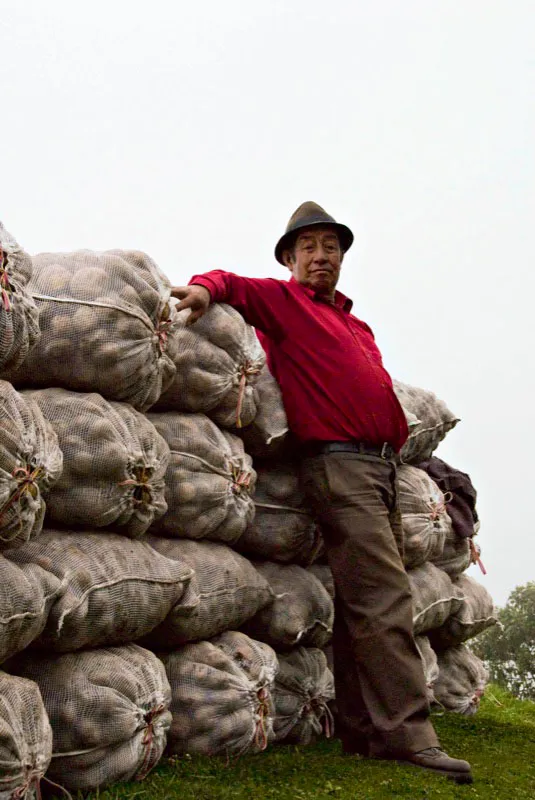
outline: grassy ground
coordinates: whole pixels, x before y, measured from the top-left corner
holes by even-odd
[[[458,786],[446,779],[415,768],[390,763],[343,756],[337,740],[325,740],[305,748],[273,746],[261,754],[228,762],[214,758],[187,757],[170,761],[164,759],[142,783],[118,784],[108,789],[86,795],[87,800],[174,800],[288,800],[374,800],[398,798],[449,800],[455,798],[501,800],[535,800],[535,703],[517,701],[491,686],[492,697],[488,693],[477,715],[469,719],[452,714],[434,715],[433,720],[444,748],[452,755],[466,758],[471,762],[475,780],[472,786]]]

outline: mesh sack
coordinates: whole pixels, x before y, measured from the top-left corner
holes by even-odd
[[[449,431],[460,421],[437,396],[429,391],[394,380],[394,391],[409,421],[409,436],[401,450],[399,456],[402,463],[417,464],[429,458]]]
[[[266,364],[259,374],[255,386],[258,398],[257,411],[252,423],[239,429],[239,433],[244,442],[246,451],[256,458],[268,458],[281,457],[288,452],[290,445],[290,438],[287,418],[279,386]]]
[[[427,695],[429,703],[434,702],[434,685],[438,677],[438,664],[436,654],[432,647],[428,637],[423,635],[415,636],[415,643],[421,658],[427,690]]]
[[[318,578],[307,570],[297,565],[284,565],[271,562],[255,562],[255,566],[268,581],[274,593],[274,600],[259,612],[242,627],[248,635],[267,643],[277,650],[288,650],[299,645],[323,648],[331,638],[334,618],[334,607],[332,599]]]
[[[433,632],[433,645],[443,648],[459,644],[476,636],[484,630],[497,622],[493,601],[487,589],[470,576],[466,575],[461,575],[453,579],[453,584],[461,591],[463,598],[460,608],[448,618],[442,627]]]
[[[444,495],[436,484],[423,470],[407,465],[401,465],[398,470],[398,489],[399,505],[402,521],[404,552],[404,563],[407,568],[413,568],[442,555],[447,535],[452,536],[452,523],[446,509]]]
[[[286,654],[278,654],[279,670],[276,677],[274,694],[275,708],[274,732],[276,741],[283,741],[288,744],[307,745],[323,734],[330,738],[334,732],[334,721],[328,704],[335,698],[334,677],[328,667],[325,654],[320,649],[299,647]]]
[[[169,465],[165,477],[168,512],[152,526],[152,532],[166,536],[196,539],[206,538],[232,544],[239,538],[254,515],[254,506],[251,497],[256,482],[256,473],[252,468],[252,459],[244,452],[241,440],[232,434],[220,431],[210,419],[202,414],[185,414],[177,412],[149,413],[148,418],[166,441],[171,451]]]
[[[253,498],[255,509],[254,518],[234,545],[238,550],[259,558],[286,563],[290,562],[308,565],[319,555],[323,548],[323,541],[318,527],[310,509],[306,507],[305,501],[299,486],[299,475],[297,463],[289,462],[257,467],[257,480]]]
[[[170,304],[170,284],[153,261],[144,253],[137,251],[111,250],[104,252],[82,250],[70,253],[42,253],[33,258],[33,277],[29,284],[40,313],[41,338],[21,367],[7,376],[18,385],[41,387],[59,386],[83,392],[95,391],[110,399],[128,402],[141,411],[152,405],[174,377],[176,344],[174,328],[175,310]]]
[[[57,388],[25,392],[39,407],[56,432],[63,455],[63,473],[47,497],[47,511],[49,520],[67,526],[112,527],[129,536],[141,536],[155,519],[161,516],[166,510],[164,477],[169,459],[169,447],[147,418],[127,404],[107,401],[98,394],[79,393]]]
[[[272,695],[278,663],[276,653],[268,645],[252,640],[241,632],[228,631],[211,640],[187,645],[173,652],[160,656],[165,666],[171,687],[172,697],[171,709],[173,717],[168,739],[168,751],[175,754],[190,754],[235,756],[261,752],[273,738],[274,705]]]
[[[170,689],[163,665],[154,654],[134,644],[98,649],[56,656],[24,653],[9,666],[12,671],[38,683],[53,732],[53,754],[47,776],[63,786],[83,790],[94,789],[117,781],[142,780],[159,760],[165,747],[167,732],[171,723],[170,702]]]
[[[489,674],[482,661],[465,646],[462,644],[437,653],[439,672],[434,688],[435,700],[446,709],[465,715],[474,715],[478,709],[480,701],[489,678]]]
[[[182,596],[192,575],[192,569],[185,564],[165,558],[144,542],[129,539],[113,533],[73,532],[46,530],[38,539],[8,553],[16,563],[38,565],[66,583],[65,591],[52,606],[46,625],[36,644],[55,652],[67,652],[86,647],[131,642],[146,634],[162,621]]]
[[[0,222],[0,375],[5,370],[15,369],[21,364],[37,341],[40,334],[38,309],[27,286],[32,273],[32,259],[17,243]]]
[[[170,612],[164,621],[145,640],[153,648],[169,650],[188,642],[210,638],[225,631],[238,628],[271,600],[272,592],[267,581],[249,561],[226,546],[218,543],[150,537],[148,541],[160,554],[188,565],[194,572],[188,591],[189,595],[184,597]]]
[[[38,637],[45,627],[53,603],[59,598],[65,587],[58,578],[36,564],[26,564],[18,565],[0,555],[0,663],[22,650]]]
[[[443,625],[450,615],[459,610],[463,601],[462,591],[454,585],[448,575],[430,563],[427,563],[408,572],[413,604],[413,623],[415,635],[427,632]]]
[[[49,765],[52,753],[52,731],[39,689],[35,682],[19,677],[0,672],[0,800],[33,800],[40,795],[40,782]]]
[[[214,303],[208,310],[193,326],[186,327],[185,322],[189,315],[189,310],[179,311],[177,328],[178,350],[175,358],[176,374],[171,386],[162,394],[156,406],[156,410],[175,410],[205,413],[221,427],[238,428],[250,424],[257,414],[258,400],[255,384],[258,376],[265,364],[265,354],[252,327],[248,325],[237,311],[226,304]]]
[[[0,549],[12,548],[20,545],[39,534],[42,528],[45,512],[45,503],[42,496],[61,476],[63,458],[55,432],[34,403],[28,401],[7,382],[0,380]]]
[[[333,602],[335,598],[335,584],[331,569],[328,564],[320,563],[315,563],[308,566],[307,570],[320,580]]]
[[[470,539],[458,535],[452,527],[446,533],[442,554],[434,555],[429,559],[443,571],[452,576],[459,575],[469,567],[472,562],[472,554],[470,546]]]

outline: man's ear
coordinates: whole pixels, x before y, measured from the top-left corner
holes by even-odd
[[[288,249],[283,251],[282,255],[282,259],[286,267],[291,271],[292,271],[294,261],[293,254],[291,250]]]

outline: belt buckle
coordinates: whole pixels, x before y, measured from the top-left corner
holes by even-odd
[[[380,455],[381,458],[387,460],[389,457],[388,452],[390,448],[390,446],[386,441],[382,446],[381,448]]]

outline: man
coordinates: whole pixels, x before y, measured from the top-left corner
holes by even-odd
[[[307,498],[319,517],[336,589],[333,647],[339,733],[345,753],[398,760],[441,773],[465,784],[472,781],[469,763],[448,757],[441,749],[430,721],[423,667],[413,639],[411,591],[401,558],[402,542],[393,457],[408,436],[407,423],[369,326],[350,314],[352,301],[336,290],[343,258],[353,241],[353,233],[311,201],[297,208],[275,249],[275,257],[292,272],[290,280],[252,279],[217,270],[193,277],[188,287],[174,287],[172,294],[181,300],[177,308],[191,310],[186,324],[193,324],[213,302],[227,302],[258,330],[271,370],[280,386],[289,424],[301,447],[301,479]]]

